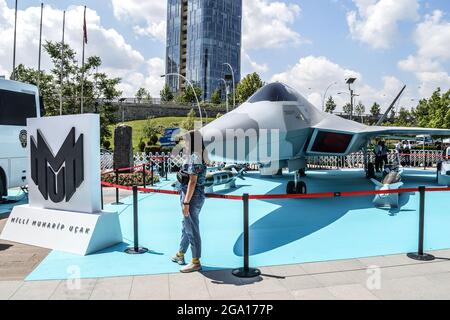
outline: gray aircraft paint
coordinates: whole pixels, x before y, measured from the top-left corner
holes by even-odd
[[[239,179],[244,179],[242,176],[244,172],[244,168],[240,172],[225,170],[207,174],[204,185],[206,193],[212,193],[214,192],[213,188],[218,186],[225,185],[225,188],[234,188],[236,187],[235,183],[236,179],[241,178]]]
[[[359,151],[366,146],[369,140],[376,137],[398,135],[414,136],[423,134],[443,136],[450,136],[450,130],[442,129],[408,128],[369,126],[362,124],[320,111],[293,89],[283,83],[271,83],[262,88],[252,97],[265,92],[261,90],[272,90],[277,87],[296,97],[295,101],[267,101],[249,102],[252,98],[233,111],[205,126],[201,131],[208,149],[211,145],[224,150],[226,144],[231,143],[235,145],[235,150],[238,141],[227,139],[226,134],[226,129],[249,130],[256,130],[258,142],[260,138],[259,130],[279,130],[279,139],[274,143],[269,140],[267,148],[279,147],[278,158],[271,160],[280,168],[274,168],[270,171],[274,172],[283,167],[289,167],[290,172],[306,168],[306,157],[321,156],[343,156]],[[353,136],[347,150],[341,153],[319,152],[314,152],[312,148],[319,132],[346,134]],[[214,157],[215,161],[242,163],[249,162],[247,150],[239,159],[229,159],[226,154],[220,159]],[[215,141],[212,137],[220,132],[220,138]]]

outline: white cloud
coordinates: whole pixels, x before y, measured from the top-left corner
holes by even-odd
[[[398,34],[398,25],[401,21],[418,19],[418,13],[419,5],[418,0],[353,0],[358,10],[356,11],[350,11],[347,15],[347,20],[352,38],[367,44],[375,48],[384,49],[391,47]]]
[[[297,45],[305,41],[300,34],[293,30],[292,25],[301,12],[300,6],[293,4],[287,4],[283,2],[264,0],[253,0],[251,1],[244,1],[243,14],[243,45],[245,50],[267,48],[275,48],[287,45]]]
[[[161,41],[165,41],[166,35],[166,29],[167,1],[160,1],[162,0],[154,1],[130,0],[125,1],[121,0],[112,0],[113,9],[115,17],[121,21],[126,22],[131,22],[134,26],[135,33],[142,36],[147,36]]]
[[[164,61],[158,58],[146,60],[142,54],[131,46],[118,31],[102,26],[100,17],[96,11],[88,9],[87,13],[88,35],[89,42],[86,48],[86,56],[98,55],[102,58],[103,64],[100,71],[106,71],[112,76],[116,76],[122,78],[121,88],[126,96],[133,96],[139,86],[145,86],[151,90],[152,95],[158,96],[164,81],[158,77],[163,73]],[[29,67],[37,68],[40,7],[28,7],[27,9],[18,11],[17,64],[22,63]],[[12,57],[14,18],[14,10],[8,7],[5,0],[0,0],[0,74],[10,75],[12,67]],[[83,14],[83,7],[70,7],[66,14],[66,41],[78,54],[79,62],[81,57]],[[43,40],[61,41],[62,33],[62,11],[46,5],[44,12]],[[51,66],[48,56],[43,53],[43,69],[48,70]]]
[[[330,87],[326,97],[331,95],[338,106],[338,111],[342,111],[342,106],[349,102],[349,94],[338,95],[339,92],[348,92],[348,88],[345,84],[345,79],[353,75],[358,79],[354,86],[355,92],[361,96],[354,99],[356,104],[360,99],[366,106],[366,112],[368,112],[373,103],[377,102],[382,105],[384,111],[390,104],[403,86],[403,82],[392,76],[387,76],[382,79],[383,83],[383,88],[377,89],[365,83],[363,75],[356,71],[341,66],[331,61],[325,57],[308,56],[300,59],[298,63],[285,72],[274,75],[270,81],[279,81],[287,84],[296,89],[314,105],[321,110],[326,89],[333,83],[338,83]],[[407,102],[411,100],[408,91],[402,101],[405,102],[405,106],[410,107]]]
[[[405,71],[414,73],[420,84],[420,93],[422,97],[428,97],[438,86],[445,90],[450,89],[450,76],[444,65],[450,61],[450,50],[448,50],[450,41],[450,22],[444,19],[444,12],[437,10],[430,15],[426,15],[423,21],[417,25],[414,35],[414,39],[418,49],[416,55],[411,55],[398,63],[399,68]]]
[[[246,74],[254,72],[260,73],[264,73],[269,71],[268,63],[264,63],[260,64],[255,61],[244,51],[245,52],[242,52],[243,59],[244,57],[243,64],[243,74]]]
[[[293,29],[292,25],[301,12],[300,6],[295,4],[286,4],[285,2],[268,0],[243,0],[243,46],[245,50],[267,48],[274,48],[286,45],[297,45],[305,41],[298,32]],[[134,32],[141,36],[147,36],[164,42],[166,38],[166,29],[167,1],[163,0],[157,1],[152,1],[130,0],[126,1],[120,0],[111,0],[113,7],[115,17],[121,21],[132,24]]]

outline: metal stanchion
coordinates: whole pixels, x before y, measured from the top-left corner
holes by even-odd
[[[243,194],[244,220],[244,255],[243,253],[244,259],[244,267],[242,268],[236,269],[232,271],[233,275],[240,278],[252,278],[260,276],[261,274],[260,270],[253,268],[249,268],[249,194]]]
[[[134,236],[134,246],[125,250],[125,253],[130,254],[143,254],[148,252],[149,251],[147,248],[139,247],[139,240],[138,236],[139,232],[138,227],[138,188],[137,186],[133,186],[133,214]]]
[[[412,259],[422,261],[430,261],[435,260],[435,257],[432,255],[424,253],[424,236],[425,214],[425,197],[426,189],[424,186],[420,186],[422,187],[419,187],[420,198],[419,227],[419,237],[418,252],[416,253],[408,253],[407,256]]]
[[[116,202],[111,205],[123,205],[123,203],[119,201],[119,188],[116,187]],[[115,184],[118,185],[119,185],[119,171],[117,168],[115,171]]]
[[[167,163],[168,159],[167,157],[164,157],[164,161],[163,162],[164,166],[164,170],[165,180],[168,181],[168,167]]]
[[[104,208],[104,201],[103,190],[103,186],[101,183],[101,210],[105,209]]]
[[[154,165],[152,157],[150,160],[151,170],[151,186],[154,186]]]
[[[143,187],[145,190],[146,186],[146,164],[144,164],[142,168],[143,168],[142,174],[143,176]]]

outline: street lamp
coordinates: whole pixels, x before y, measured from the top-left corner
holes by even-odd
[[[199,100],[195,90],[195,88],[191,82],[184,76],[178,73],[167,73],[169,74],[161,75],[161,78],[164,78],[170,76],[177,76],[182,78],[189,84],[193,91],[197,104],[200,116],[200,119],[203,127],[203,122],[202,111],[201,109]]]
[[[222,64],[225,65],[229,67],[232,73],[233,90],[233,109],[237,108],[236,107],[236,95],[235,80],[235,76],[233,67],[228,63],[227,63]]]
[[[346,85],[347,83],[349,88],[351,100],[350,104],[351,102],[350,120],[353,120],[354,101],[354,97],[356,96],[358,96],[354,94],[354,90],[351,87],[352,83],[353,85],[357,79],[356,77],[351,77],[347,79],[346,80]]]
[[[322,110],[323,111],[325,111],[325,103],[326,97],[328,92],[331,87],[338,84],[338,82],[334,82],[330,84],[327,88],[323,97]]]
[[[229,92],[227,83],[225,79],[220,79],[223,83],[224,81],[225,89],[226,105],[226,109],[227,113],[229,113],[229,109],[228,96]]]

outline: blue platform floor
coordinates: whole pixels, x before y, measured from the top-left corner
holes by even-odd
[[[418,234],[418,194],[401,194],[401,208],[397,210],[377,209],[372,204],[373,197],[336,198],[324,199],[250,201],[250,264],[256,267],[345,259],[404,253],[417,250]],[[122,251],[132,243],[132,198],[127,198],[121,206],[106,206],[106,210],[120,212],[120,219],[125,243],[86,257],[54,251],[28,276],[27,280],[69,279],[74,266],[81,271],[81,278],[90,278],[171,273],[178,272],[179,267],[170,261],[170,257],[177,251],[182,219],[178,198],[174,196],[157,194],[141,194],[139,198],[139,228],[140,244],[150,249],[150,253],[137,256],[127,255]],[[203,255],[202,262],[206,270],[235,268],[242,266],[242,239],[243,225],[242,202],[238,201],[208,199],[201,215],[201,228],[203,244]],[[435,192],[426,195],[426,250],[450,248],[450,192]],[[308,192],[374,190],[373,184],[365,178],[361,169],[340,171],[310,171],[305,181],[309,188]],[[256,174],[248,174],[245,181],[238,181],[238,188],[227,194],[285,194],[286,182],[293,178],[287,175],[279,178],[263,178]],[[407,170],[404,175],[405,187],[436,186],[435,173],[422,170]]]
[[[6,214],[10,213],[13,207],[17,205],[22,205],[27,203],[28,202],[28,198],[26,194],[20,189],[12,189],[8,190],[8,195],[7,199],[8,203],[2,204],[0,204],[0,216]]]

